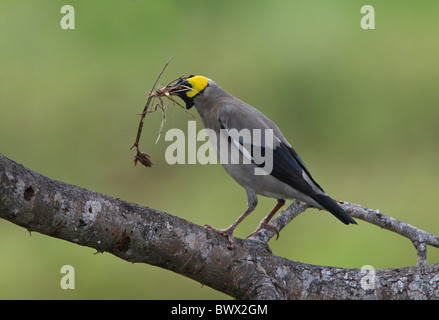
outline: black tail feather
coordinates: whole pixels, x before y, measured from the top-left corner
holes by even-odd
[[[326,195],[318,195],[313,198],[321,205],[321,206],[331,213],[342,222],[345,224],[357,224],[355,220],[342,208],[336,203],[333,199]]]

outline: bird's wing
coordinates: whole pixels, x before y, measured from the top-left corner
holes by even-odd
[[[230,134],[229,138],[234,143],[244,156],[253,160],[254,152],[256,148],[260,148],[263,155],[268,149],[272,149],[273,155],[273,163],[272,170],[270,174],[285,183],[308,196],[312,196],[323,192],[322,188],[315,182],[301,158],[286,140],[276,125],[269,119],[259,111],[247,105],[243,108],[238,108],[232,105],[225,105],[218,111],[218,120],[222,129],[235,129],[240,132],[243,129],[249,129],[252,133],[254,128],[263,130],[268,129],[273,130],[273,144],[272,148],[266,145],[264,138],[260,142],[251,140],[251,145],[246,145],[236,139]],[[262,167],[263,164],[256,164]],[[264,137],[264,133],[261,133],[262,137]]]
[[[243,129],[249,129],[251,133],[255,129],[273,129],[273,141],[272,146],[266,145],[264,139],[259,143],[254,143],[252,138],[250,146],[246,145],[231,135],[228,136],[238,148],[244,156],[255,158],[254,149],[259,148],[265,153],[272,148],[273,156],[272,170],[270,174],[279,180],[305,195],[313,199],[324,208],[330,212],[341,221],[346,224],[352,223],[356,224],[355,220],[331,198],[322,189],[315,181],[312,177],[304,163],[282,134],[275,124],[263,114],[249,105],[244,104],[239,106],[231,105],[225,105],[220,108],[218,112],[218,118],[219,124],[222,129],[235,129],[239,131]],[[261,166],[265,165],[253,161],[255,165]]]

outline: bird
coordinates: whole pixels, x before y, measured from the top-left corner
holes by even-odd
[[[231,247],[235,247],[236,242],[233,234],[235,229],[248,215],[254,211],[258,203],[258,195],[277,199],[276,205],[248,237],[252,236],[265,228],[273,229],[279,236],[277,229],[268,223],[271,219],[285,204],[286,200],[300,200],[313,207],[328,211],[345,224],[356,224],[355,220],[334,200],[327,194],[313,178],[305,164],[274,122],[260,111],[232,95],[223,89],[211,79],[201,75],[191,75],[179,79],[177,83],[170,86],[178,89],[171,92],[183,100],[187,110],[195,106],[206,129],[210,129],[218,136],[225,136],[229,154],[227,160],[220,162],[227,173],[240,185],[245,189],[247,197],[247,209],[227,229],[217,229],[206,223],[207,228],[218,234],[227,236]],[[258,141],[254,139],[244,142],[241,136],[235,134],[244,129],[249,130],[251,135],[255,136],[257,129],[272,133],[272,139],[263,138]],[[257,162],[256,155],[257,150],[262,154],[272,154],[270,170],[262,174],[255,174],[257,168],[262,168],[265,163]],[[220,138],[215,141],[209,136],[219,158],[221,157]],[[241,157],[241,161],[231,161],[232,150]]]

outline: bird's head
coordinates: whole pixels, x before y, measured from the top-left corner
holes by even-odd
[[[189,77],[185,77],[179,80],[176,84],[170,87],[180,88],[178,90],[174,90],[173,94],[178,95],[186,104],[186,109],[190,109],[194,104],[194,99],[203,93],[205,89],[209,86],[209,79],[203,76],[199,75],[190,75]]]

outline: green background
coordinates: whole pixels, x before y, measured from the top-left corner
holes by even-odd
[[[166,83],[182,75],[201,74],[210,77],[229,92],[259,109],[276,122],[306,163],[315,178],[332,197],[366,206],[435,234],[439,234],[439,217],[436,203],[439,154],[439,89],[439,1],[295,1],[291,0],[263,1],[177,1],[1,0],[0,5],[0,152],[15,161],[52,178],[164,211],[201,225],[207,223],[217,227],[228,227],[246,208],[246,193],[217,165],[168,165],[163,156],[169,143],[163,138],[155,145],[162,114],[156,113],[147,118],[140,147],[151,155],[154,165],[151,169],[133,166],[133,150],[129,150],[135,139],[140,114],[146,100],[145,94],[168,58],[176,56],[160,80]],[[182,276],[149,265],[128,263],[107,253],[94,255],[94,250],[25,230],[0,219],[0,299],[220,299],[229,297]],[[327,212],[308,209],[282,231],[279,239],[269,242],[274,254],[293,260],[314,264],[354,268],[371,265],[377,269],[416,265],[416,251],[409,240],[359,220],[357,226],[345,226]],[[274,205],[276,200],[260,197],[257,210],[236,229],[236,237],[246,237]],[[166,127],[186,130],[189,117],[177,106],[168,109]],[[60,269],[63,265],[73,265],[76,273],[76,290],[62,290]],[[362,30],[360,9],[365,3],[375,7],[376,30]],[[74,5],[76,30],[62,30],[60,8],[65,4]],[[439,249],[428,247],[428,263],[439,263]]]

